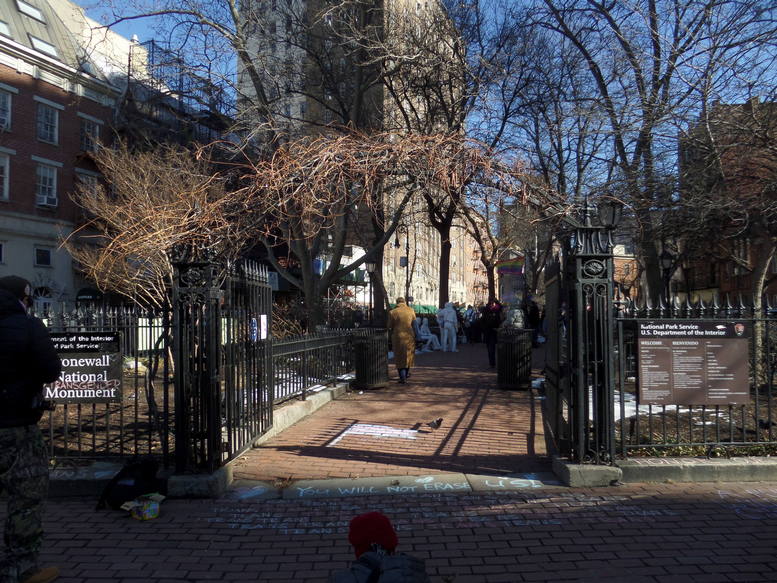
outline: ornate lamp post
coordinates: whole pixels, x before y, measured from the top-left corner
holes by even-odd
[[[572,230],[567,249],[569,258],[565,277],[568,281],[567,291],[571,310],[569,356],[573,382],[570,395],[573,456],[578,463],[589,460],[599,463],[611,463],[615,454],[614,420],[613,416],[615,383],[613,353],[614,335],[614,318],[613,301],[614,289],[613,232],[621,218],[621,204],[613,200],[603,200],[595,207],[586,200],[578,219],[570,221]]]
[[[373,325],[373,279],[375,270],[377,266],[376,262],[374,260],[370,260],[365,262],[365,268],[368,274],[369,280],[369,326],[372,327]]]
[[[666,299],[668,304],[670,300],[670,283],[673,265],[675,259],[674,255],[665,248],[664,249],[659,257],[659,261],[663,272],[664,282],[664,290]]]
[[[400,247],[399,234],[403,233],[405,237],[405,256],[400,258],[400,266],[405,268],[405,297],[410,296],[409,275],[409,232],[407,226],[403,224],[399,224],[396,229],[397,235],[393,246],[398,249]]]

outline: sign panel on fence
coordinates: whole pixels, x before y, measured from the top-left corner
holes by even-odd
[[[749,325],[742,322],[720,322],[681,320],[638,322],[638,351],[640,403],[658,405],[712,405],[747,404],[750,400],[748,373],[748,338],[750,334]]]
[[[78,332],[76,333],[52,333],[51,337],[62,361],[62,374],[58,380],[45,386],[44,393],[45,399],[57,403],[95,403],[118,402],[122,401],[122,356],[120,348],[120,335],[115,332]]]

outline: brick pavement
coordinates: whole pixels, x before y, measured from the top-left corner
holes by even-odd
[[[352,556],[346,538],[348,520],[357,513],[378,509],[390,515],[398,530],[401,550],[425,558],[433,583],[553,582],[557,581],[642,583],[744,581],[777,581],[777,484],[625,485],[598,489],[540,488],[497,494],[434,494],[294,500],[169,500],[164,502],[159,519],[140,523],[117,511],[94,511],[92,499],[52,499],[46,518],[47,538],[43,555],[46,564],[58,564],[64,571],[59,583],[203,583],[213,581],[238,582],[325,582],[331,571],[345,567]]]
[[[425,558],[433,583],[594,582],[662,583],[667,582],[777,581],[777,483],[627,485],[594,489],[547,487],[538,482],[525,490],[264,500],[242,496],[237,488],[218,500],[165,500],[159,519],[140,523],[119,512],[94,510],[94,498],[52,498],[45,520],[44,562],[62,567],[61,583],[87,583],[324,582],[333,571],[346,567],[352,556],[346,539],[348,521],[356,514],[377,509],[389,514],[398,529],[401,550]],[[492,371],[484,366],[485,347],[475,344],[454,355],[422,354],[410,385],[353,395],[331,404],[261,448],[248,454],[236,471],[240,478],[268,479],[398,475],[419,476],[441,472],[499,473],[545,467],[536,401],[526,392],[497,392]],[[441,430],[418,433],[415,440],[343,433],[355,423],[383,425],[401,433],[438,416],[446,418]]]
[[[531,392],[496,389],[496,372],[488,367],[485,344],[461,345],[456,353],[431,352],[417,355],[408,385],[398,385],[394,365],[389,363],[392,382],[388,388],[352,393],[327,405],[261,446],[248,452],[233,464],[235,479],[274,481],[283,480],[415,475],[451,472],[499,475],[549,470],[541,419],[541,408]],[[425,423],[440,417],[444,420],[441,429],[431,430]]]

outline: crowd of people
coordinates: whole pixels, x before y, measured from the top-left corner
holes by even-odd
[[[475,306],[448,302],[435,315],[435,324],[434,329],[428,316],[418,316],[412,308],[413,297],[397,297],[396,306],[390,313],[388,326],[390,333],[394,361],[399,374],[399,382],[404,384],[414,363],[416,352],[429,352],[437,350],[448,352],[458,352],[457,346],[462,343],[486,343],[489,365],[495,367],[496,357],[497,332],[507,316],[506,308],[495,298],[484,305]],[[528,295],[519,308],[510,311],[519,313],[520,317],[517,326],[532,329],[532,343],[536,348],[543,339],[545,313],[532,296]]]
[[[432,320],[428,315],[416,315],[415,321],[412,325],[420,352],[439,350],[456,352],[458,344],[483,342],[487,343],[505,318],[505,307],[495,299],[490,302],[476,306],[453,302],[447,302],[443,308],[439,309]],[[534,330],[533,338],[536,345],[542,334],[545,316],[544,309],[529,295],[521,306],[524,317],[524,327]],[[408,306],[412,307],[413,296],[406,299]]]

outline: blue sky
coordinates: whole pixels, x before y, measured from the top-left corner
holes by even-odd
[[[127,38],[131,38],[133,34],[136,34],[141,42],[150,40],[155,36],[149,25],[149,19],[139,19],[121,23],[111,29]],[[110,11],[103,3],[98,0],[70,0],[85,9],[89,17],[103,24],[108,23],[111,19]]]

